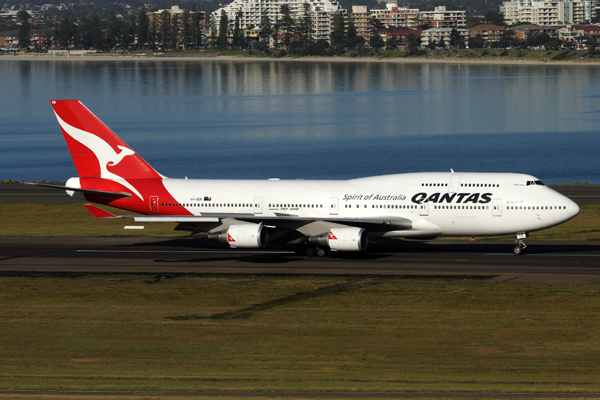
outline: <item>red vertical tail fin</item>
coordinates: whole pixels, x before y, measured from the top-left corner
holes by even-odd
[[[159,174],[78,100],[51,100],[52,105],[79,175],[82,178],[98,178],[107,179],[119,182],[137,179],[144,179],[163,178]]]

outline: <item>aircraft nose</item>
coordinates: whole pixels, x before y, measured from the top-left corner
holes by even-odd
[[[578,204],[571,200],[569,200],[567,207],[567,213],[570,219],[576,216],[580,212],[580,208],[578,205]]]

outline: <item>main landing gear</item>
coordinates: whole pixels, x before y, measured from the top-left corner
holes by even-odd
[[[517,239],[515,242],[516,245],[513,249],[514,254],[518,256],[519,255],[523,255],[527,246],[524,241],[524,240],[527,236],[527,234],[525,233],[518,233],[517,235]]]
[[[317,256],[319,257],[323,257],[327,255],[327,250],[322,247],[312,245],[305,242],[297,244],[295,251],[296,254],[300,255],[304,255],[308,257],[313,257]]]

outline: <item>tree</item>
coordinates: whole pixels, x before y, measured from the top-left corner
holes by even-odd
[[[216,17],[213,15],[211,15],[209,22],[210,37],[211,47],[214,48],[216,44],[217,38],[217,26]]]
[[[51,30],[47,28],[44,34],[44,40],[46,48],[46,49],[50,49],[53,48],[54,41],[54,37]]]
[[[344,16],[341,11],[334,14],[333,23],[331,35],[331,46],[336,48],[340,47],[343,48],[345,44],[345,39],[346,31],[345,20]]]
[[[446,45],[445,40],[443,36],[441,36],[438,42],[438,44],[437,44],[440,49],[445,49]]]
[[[473,36],[469,37],[468,41],[468,45],[470,49],[479,49],[483,48],[485,44],[485,40],[483,38],[480,34],[475,35],[477,36]]]
[[[24,49],[28,49],[31,44],[31,25],[29,21],[31,17],[29,13],[25,10],[20,10],[17,15],[17,22],[19,26],[18,35],[19,46]]]
[[[291,10],[288,4],[282,4],[280,8],[281,19],[278,22],[278,30],[284,31],[283,43],[285,46],[289,46],[291,42],[293,35],[295,25],[295,21],[291,15]]]
[[[90,16],[85,16],[79,20],[78,29],[79,42],[83,49],[90,49],[93,45],[92,46],[93,39],[91,26],[92,24]]]
[[[228,45],[228,32],[229,30],[228,26],[229,22],[228,21],[228,17],[224,10],[222,10],[221,15],[219,26],[219,34],[216,43],[219,48],[226,48]]]
[[[158,40],[158,27],[156,15],[155,14],[151,20],[150,19],[148,34],[148,42],[150,46],[150,48],[154,49],[156,48],[156,44]]]
[[[501,13],[493,11],[488,11],[484,16],[486,21],[490,24],[496,25],[499,26],[503,26],[504,24],[504,15]]]
[[[359,47],[360,41],[361,38],[357,35],[357,32],[354,23],[350,20],[346,34],[346,44],[349,50],[350,49],[356,49]]]
[[[171,17],[170,41],[170,49],[174,50],[178,50],[179,36],[179,15],[174,13]]]
[[[370,20],[371,29],[370,32],[370,38],[369,43],[370,47],[377,50],[383,47],[385,44],[383,40],[379,34],[378,31],[383,28],[383,25],[379,19],[373,16]]]
[[[149,41],[149,29],[150,31],[149,22],[149,18],[146,11],[146,7],[143,7],[138,16],[138,20],[137,24],[138,28],[138,43],[139,47],[144,48]]]
[[[192,3],[191,14],[191,27],[193,43],[195,47],[200,48],[203,44],[203,34],[198,11],[195,3]]]
[[[589,51],[589,55],[594,55],[595,53],[596,48],[598,44],[597,40],[593,38],[591,38],[585,42],[585,44],[587,47]]]
[[[165,9],[161,14],[160,36],[160,41],[163,49],[168,49],[171,42],[170,39],[171,28],[170,27],[170,13]]]
[[[513,31],[510,29],[505,29],[502,36],[498,42],[498,46],[502,48],[506,48],[510,46],[513,36]]]
[[[239,10],[235,17],[234,24],[234,28],[232,41],[232,45],[237,48],[241,48],[245,47],[245,39],[243,31],[241,27],[242,12],[243,11]]]
[[[193,31],[192,21],[190,12],[188,8],[184,8],[184,10],[181,23],[182,27],[182,36],[184,48],[186,51],[191,43],[192,43]]]
[[[127,32],[127,35],[124,35],[125,43],[127,47],[127,48],[131,49],[136,40],[138,28],[136,20],[136,18],[133,14],[129,14],[128,19],[128,24],[127,24],[125,32]]]
[[[393,36],[389,36],[385,44],[386,46],[386,50],[395,50],[398,46],[399,42],[397,38]]]
[[[406,39],[406,40],[408,47],[409,52],[414,52],[420,47],[421,43],[421,39],[413,34],[409,34]]]
[[[264,40],[268,38],[273,34],[273,30],[269,16],[265,13],[261,15],[261,19],[259,33],[259,37]]]
[[[464,48],[464,41],[462,37],[458,31],[456,27],[451,30],[450,37],[450,41],[449,43],[451,47],[458,48]]]
[[[300,19],[299,23],[299,27],[298,31],[301,37],[302,44],[306,47],[314,41],[313,39],[314,25],[312,17],[312,12],[311,7],[309,3],[303,3],[303,13]]]
[[[552,38],[548,41],[544,45],[546,49],[558,50],[562,47],[563,43],[559,38]],[[585,43],[587,44],[589,42],[594,42],[593,38],[589,41]],[[593,54],[593,50],[590,49],[590,53]]]
[[[371,35],[369,42],[370,47],[377,50],[382,48],[385,44],[383,40],[380,35],[376,32],[372,32]]]
[[[114,49],[119,43],[122,36],[122,26],[121,22],[113,11],[111,11],[109,16],[109,20],[107,32],[107,44],[109,48]]]
[[[69,15],[65,15],[61,20],[57,26],[55,26],[55,37],[57,38],[61,48],[67,49],[73,44],[75,31],[75,26]]]

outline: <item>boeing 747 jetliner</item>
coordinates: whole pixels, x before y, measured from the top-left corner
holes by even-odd
[[[325,255],[328,250],[358,252],[367,249],[368,238],[400,238],[423,239],[441,236],[484,236],[517,234],[514,254],[521,255],[526,247],[524,240],[528,233],[548,228],[565,222],[578,214],[579,206],[566,197],[545,186],[538,178],[529,175],[510,173],[407,173],[346,180],[216,180],[172,179],[159,174],[78,100],[52,100],[52,105],[79,175],[68,180],[65,186],[45,185],[64,189],[71,196],[141,214],[133,216],[114,216],[91,204],[84,205],[94,216],[102,218],[131,218],[140,222],[177,222],[176,229],[194,233],[207,232],[208,238],[227,243],[235,248],[261,248],[269,242],[298,242],[297,251],[310,256]]]

